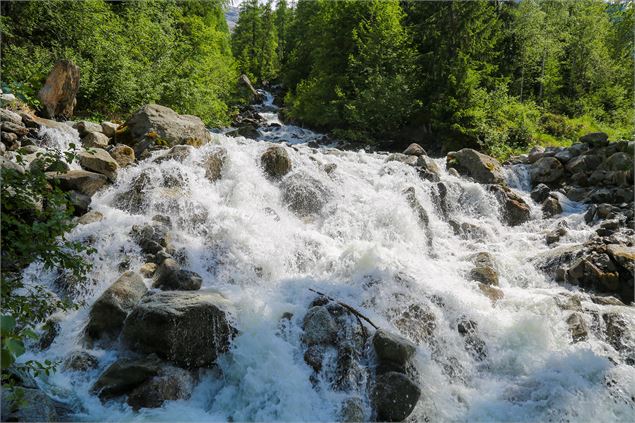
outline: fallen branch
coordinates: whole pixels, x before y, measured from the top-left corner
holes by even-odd
[[[318,291],[311,288],[307,288],[311,291],[317,294],[325,297],[331,301],[333,301],[345,308],[359,319],[363,319],[368,323],[375,329],[379,329],[380,328],[376,325],[368,318],[351,306],[347,304],[337,300],[329,296],[324,293]]]

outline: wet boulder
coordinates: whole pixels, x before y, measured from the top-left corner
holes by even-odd
[[[363,405],[361,399],[357,397],[347,398],[342,404],[340,412],[341,422],[344,423],[350,423],[361,422],[365,421],[365,415]]]
[[[566,322],[569,328],[569,331],[572,337],[573,343],[575,343],[586,340],[588,337],[588,329],[586,324],[582,316],[578,313],[574,312],[568,317]]]
[[[192,271],[180,269],[166,269],[166,261],[170,260],[175,261],[171,259],[167,259],[161,264],[157,270],[157,277],[153,286],[154,287],[166,291],[171,290],[194,291],[200,289],[203,281],[200,275]]]
[[[222,175],[222,170],[225,163],[227,159],[227,149],[220,147],[208,154],[204,159],[202,165],[205,170],[205,176],[210,182],[214,182],[220,179]]]
[[[378,376],[372,394],[372,399],[377,415],[378,421],[403,421],[412,413],[421,395],[421,389],[407,375],[397,372],[388,372]]]
[[[504,298],[504,294],[502,290],[493,286],[489,285],[479,282],[478,287],[480,291],[494,303]]]
[[[304,319],[303,326],[304,329],[303,340],[307,345],[322,344],[327,344],[331,343],[336,339],[337,329],[336,322],[325,306],[315,306],[309,309]]]
[[[438,182],[440,179],[440,170],[437,164],[434,160],[429,157],[425,155],[419,155],[415,165],[421,178],[434,182]]]
[[[165,153],[153,160],[156,163],[161,163],[165,161],[172,160],[181,163],[187,159],[191,154],[193,150],[193,147],[189,145],[176,145],[169,150]]]
[[[478,326],[476,322],[468,319],[462,318],[457,325],[457,329],[460,335],[463,337],[466,351],[470,353],[476,360],[482,361],[487,356],[487,350],[485,342],[480,337],[478,334]]]
[[[130,165],[134,163],[136,159],[134,151],[131,147],[122,144],[118,144],[111,149],[110,152],[111,157],[115,160],[120,167],[125,167]]]
[[[119,359],[108,367],[99,377],[92,387],[91,392],[97,395],[103,401],[128,393],[146,381],[159,373],[160,369],[160,361],[155,355],[151,355],[143,359]]]
[[[495,286],[499,286],[499,278],[495,266],[495,261],[492,255],[486,252],[480,252],[471,258],[475,265],[470,272],[470,277],[471,279],[486,285]]]
[[[501,206],[502,217],[507,224],[511,226],[521,225],[530,219],[530,207],[521,197],[510,189],[499,185],[489,185],[488,190],[494,194]]]
[[[156,376],[151,377],[135,388],[129,393],[127,402],[133,409],[137,410],[141,408],[154,408],[161,407],[165,401],[176,400],[184,400],[190,398],[195,384],[195,379],[189,371],[179,368],[171,366],[162,366]]]
[[[141,248],[142,252],[146,254],[156,254],[164,248],[169,248],[171,236],[168,228],[164,225],[157,223],[153,224],[139,225],[133,225],[130,234],[131,236]]]
[[[541,203],[546,200],[549,196],[550,192],[550,188],[546,185],[542,183],[540,183],[533,188],[530,194],[531,198],[537,203]]]
[[[102,213],[97,211],[90,211],[81,216],[77,221],[78,224],[83,225],[89,224],[101,221],[104,217]]]
[[[100,189],[108,183],[108,178],[104,175],[98,173],[82,170],[72,170],[64,173],[56,172],[47,172],[46,175],[47,179],[58,181],[62,190],[67,191],[76,191],[89,197],[95,194]]]
[[[281,182],[282,198],[283,202],[288,206],[290,210],[302,217],[320,213],[331,197],[331,193],[325,185],[319,180],[304,172],[299,172],[288,176]]]
[[[22,387],[10,389],[8,385],[3,384],[3,388],[1,392],[1,421],[6,422],[50,422],[59,421],[59,416],[56,410],[54,401],[50,398],[40,389]],[[15,389],[20,389],[20,395],[13,395]]]
[[[92,148],[100,148],[102,149],[107,147],[109,143],[109,138],[102,133],[98,132],[88,132],[81,140],[83,147],[87,149]]]
[[[585,154],[574,158],[565,164],[565,168],[569,173],[575,174],[579,172],[590,172],[596,169],[602,163],[602,159],[600,156],[593,154]]]
[[[563,210],[561,205],[557,197],[550,195],[544,201],[541,206],[542,211],[543,213],[543,217],[548,218],[561,214]]]
[[[47,117],[52,118],[60,116],[68,118],[73,115],[74,108],[76,104],[76,96],[79,89],[80,79],[80,71],[78,66],[68,60],[61,60],[56,63],[47,77],[44,85],[38,93],[38,98],[42,103],[44,112]]]
[[[107,151],[99,148],[95,148],[88,151],[83,151],[78,154],[78,159],[80,164],[84,169],[102,174],[109,178],[111,180],[115,180],[119,166],[118,164]]]
[[[132,179],[128,190],[117,194],[114,201],[114,205],[119,208],[128,212],[137,214],[145,211],[148,204],[148,200],[145,194],[146,189],[152,186],[152,181],[147,172],[143,172]]]
[[[149,104],[144,106],[131,117],[123,126],[118,128],[115,139],[124,143],[143,144],[138,151],[135,145],[135,152],[139,154],[152,144],[156,144],[169,147],[186,144],[196,146],[204,145],[211,140],[211,135],[200,118],[192,115],[181,115],[167,107],[155,104]]]
[[[378,329],[375,333],[372,339],[372,343],[376,354],[380,361],[386,361],[394,363],[400,366],[404,366],[416,352],[416,345],[405,338],[395,334],[386,331],[382,329]]]
[[[203,292],[163,291],[146,295],[136,306],[125,322],[123,333],[123,340],[132,350],[149,353],[156,353],[161,357],[185,368],[206,367],[214,364],[219,355],[227,351],[231,337],[235,331],[228,321],[229,302],[221,295],[213,292]]]
[[[261,163],[264,170],[267,175],[272,178],[280,178],[288,173],[292,168],[292,163],[285,148],[281,146],[271,146],[261,155]]]
[[[560,161],[554,157],[543,157],[531,165],[530,171],[531,177],[533,183],[552,183],[558,181],[564,174],[564,167]]]
[[[91,309],[89,316],[89,321],[87,327],[87,334],[94,339],[98,339],[107,336],[116,337],[119,333],[127,316],[147,291],[146,287],[141,276],[135,272],[130,271],[125,273],[98,298]]]
[[[504,173],[500,164],[496,159],[468,148],[464,148],[456,152],[450,152],[447,156],[447,167],[456,169],[460,175],[473,178],[477,182],[487,184],[499,184],[505,181]]]
[[[98,367],[98,361],[96,357],[89,353],[85,351],[74,351],[64,360],[63,367],[65,370],[80,371],[87,371]]]

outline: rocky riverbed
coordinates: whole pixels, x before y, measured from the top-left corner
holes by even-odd
[[[146,105],[124,123],[58,122],[2,108],[2,165],[26,172],[38,163],[38,153],[48,148],[67,150],[71,143],[81,146],[77,162],[47,174],[72,196],[79,224],[68,236],[95,247],[92,272],[81,282],[60,271],[45,271],[38,262],[24,270],[24,279],[85,304],[79,310],[54,316],[24,358],[53,359],[62,362],[58,373],[38,381],[24,378],[28,406],[17,409],[3,406],[3,418],[50,420],[218,420],[435,421],[458,420],[517,421],[622,420],[635,416],[635,314],[632,307],[635,252],[633,222],[633,141],[610,142],[604,133],[589,134],[568,148],[538,148],[505,164],[468,148],[434,159],[415,143],[401,153],[345,151],[320,134],[281,122],[269,93],[258,93],[265,102],[245,109],[232,128],[213,134],[197,117],[182,115],[159,105]]]

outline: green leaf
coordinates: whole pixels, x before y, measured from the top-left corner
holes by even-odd
[[[7,339],[5,342],[5,346],[14,357],[18,357],[25,353],[25,349],[24,345],[21,340],[13,339]]]
[[[15,327],[16,323],[14,316],[4,315],[0,317],[0,332],[1,332],[3,336],[12,332]]]

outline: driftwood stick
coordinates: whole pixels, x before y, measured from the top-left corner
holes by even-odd
[[[361,318],[370,324],[373,328],[377,329],[376,330],[380,328],[376,325],[368,318],[351,306],[347,304],[337,300],[324,293],[318,291],[311,288],[307,288],[311,291],[317,294],[325,297],[332,301],[337,303],[345,308],[359,319]]]

